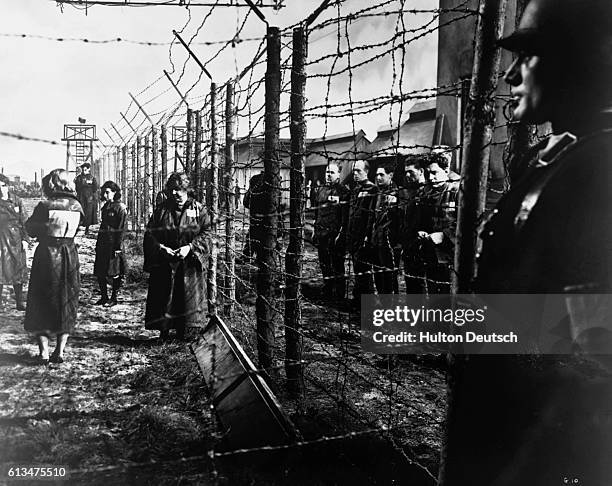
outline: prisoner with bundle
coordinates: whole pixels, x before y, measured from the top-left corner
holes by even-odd
[[[159,330],[161,341],[169,338],[170,330],[175,329],[177,339],[184,339],[187,327],[200,327],[204,325],[207,308],[206,291],[206,274],[211,242],[210,219],[205,207],[191,196],[191,181],[185,173],[174,173],[169,176],[166,186],[167,199],[156,207],[148,223],[144,237],[144,269],[150,274],[146,305],[145,328]]]

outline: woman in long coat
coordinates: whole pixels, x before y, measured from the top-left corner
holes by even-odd
[[[101,298],[97,301],[95,305],[116,305],[119,290],[126,271],[126,262],[124,254],[123,236],[124,236],[127,214],[126,206],[120,201],[121,191],[118,185],[112,181],[106,181],[101,188],[101,200],[105,202],[101,210],[101,223],[97,238],[94,268],[94,274],[97,278],[101,294]],[[107,281],[112,284],[112,294],[109,301],[107,287]]]
[[[64,359],[64,351],[69,335],[73,330],[76,323],[80,285],[79,262],[78,255],[74,240],[83,212],[70,183],[68,172],[62,169],[55,169],[42,179],[43,191],[47,199],[39,203],[26,223],[26,229],[29,235],[38,239],[39,243],[34,255],[29,285],[25,322],[25,329],[36,334],[40,350],[39,358],[44,365],[50,361],[61,363]],[[57,335],[57,344],[50,358],[48,344],[50,335]]]
[[[27,218],[27,214],[20,198],[9,192],[9,180],[4,174],[0,174],[0,306],[2,306],[3,285],[13,285],[17,310],[25,310],[22,298],[22,284],[27,281],[28,275],[25,252],[27,245],[28,238],[25,228],[25,222]]]
[[[189,196],[190,182],[187,175],[180,173],[174,173],[169,176],[166,186],[167,199],[156,208],[148,224],[144,239],[144,270],[150,273],[145,318],[145,328],[159,330],[162,341],[168,338],[170,329],[176,329],[177,338],[183,338],[186,327],[203,327],[207,308],[206,293],[206,275],[208,258],[211,241],[209,216],[203,205]]]

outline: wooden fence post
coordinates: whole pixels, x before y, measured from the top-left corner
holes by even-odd
[[[168,174],[168,153],[167,136],[167,132],[166,125],[162,125],[161,130],[161,188],[163,188],[167,180]]]
[[[461,170],[461,188],[459,194],[459,202],[454,265],[454,271],[452,275],[452,294],[470,293],[476,269],[477,229],[479,221],[485,209],[489,155],[495,123],[495,105],[493,96],[496,91],[498,80],[501,54],[496,42],[502,34],[507,0],[480,0],[475,42],[474,61],[468,103],[466,109],[463,145],[463,162]],[[455,478],[447,478],[447,454],[448,434],[456,415],[453,410],[453,404],[457,383],[453,380],[454,368],[457,364],[453,355],[450,355],[448,388],[447,415],[445,434],[440,456],[440,465],[438,475],[438,485],[443,486]]]
[[[290,118],[291,147],[289,244],[286,254],[285,266],[286,278],[284,323],[285,327],[285,366],[288,388],[291,393],[298,394],[302,388],[302,340],[300,334],[301,321],[300,300],[302,269],[304,211],[304,165],[306,146],[306,124],[304,118],[306,75],[305,70],[308,42],[304,27],[298,27],[293,30],[293,51],[291,79],[291,97]]]
[[[217,149],[216,105],[216,84],[211,82],[210,137],[210,168],[211,172],[210,191],[210,205],[209,209],[211,221],[211,230],[214,240],[210,254],[208,272],[208,283],[207,287],[208,295],[208,307],[211,314],[217,314],[217,280],[216,282],[217,272],[218,248],[216,243],[217,231],[217,224],[219,208],[218,187],[218,172]]]
[[[121,177],[121,183],[123,199],[124,203],[129,206],[128,181],[127,175],[128,173],[127,162],[128,148],[127,144],[122,147],[122,154]]]
[[[151,148],[150,143],[150,139],[149,135],[146,135],[144,144],[144,163],[143,186],[143,194],[142,198],[143,204],[143,208],[142,212],[144,225],[146,225],[148,219],[149,209],[149,203],[150,199],[149,194],[149,178],[151,173],[150,164],[150,152]]]
[[[141,228],[142,206],[141,195],[142,197],[141,181],[142,183],[141,174],[141,162],[140,155],[142,144],[140,136],[136,136],[136,141],[135,180],[136,208],[135,210],[136,214],[136,231],[138,235]]]
[[[195,111],[195,135],[194,158],[194,169],[193,178],[192,178],[198,201],[203,202],[202,192],[203,187],[202,180],[202,115],[201,110]]]
[[[151,171],[152,181],[151,201],[153,210],[155,209],[156,196],[159,190],[158,155],[158,143],[157,130],[154,126],[152,129],[152,167]]]
[[[137,198],[136,183],[137,179],[136,160],[136,149],[137,145],[133,142],[131,149],[132,162],[131,179],[131,191],[132,213],[132,230],[136,230],[138,233],[137,224],[138,217],[137,210]]]
[[[234,104],[233,106],[234,90],[233,81],[229,81],[226,87],[225,120],[225,162],[224,166],[226,203],[227,209],[225,228],[225,271],[224,286],[226,294],[224,309],[224,313],[227,317],[231,315],[236,296],[235,279],[235,222],[234,189],[234,164],[235,136]]]
[[[121,147],[117,146],[115,161],[115,180],[117,184],[121,187],[123,187],[122,175],[121,170],[122,172],[122,168]],[[122,191],[123,197],[125,197],[125,192]]]
[[[275,341],[272,301],[274,294],[272,286],[277,265],[274,253],[276,249],[278,227],[278,205],[280,189],[279,140],[281,74],[280,63],[280,35],[278,27],[267,26],[267,66],[265,80],[265,129],[264,152],[264,191],[262,196],[263,204],[263,232],[261,241],[260,250],[257,254],[257,262],[258,266],[256,310],[257,320],[257,338],[259,362],[259,368],[266,369],[272,367]]]
[[[507,0],[480,0],[473,68],[468,105],[466,109],[465,132],[463,143],[464,162],[461,173],[461,187],[459,198],[454,271],[452,277],[452,289],[454,293],[464,293],[470,291],[476,268],[477,226],[485,207],[489,156],[495,121],[495,105],[493,96],[497,87],[501,54],[495,42],[502,34]]]
[[[192,108],[187,110],[186,131],[186,137],[185,158],[184,165],[185,173],[191,176],[191,172],[193,167],[192,161],[193,153],[193,112]]]

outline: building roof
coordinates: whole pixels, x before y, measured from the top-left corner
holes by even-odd
[[[409,154],[429,152],[429,148],[433,142],[436,122],[436,100],[432,99],[416,103],[410,110],[408,114],[408,118],[400,124],[399,129],[397,125],[386,125],[379,128],[377,137],[370,146],[371,153],[373,157],[393,155],[397,152],[401,154]]]
[[[327,165],[328,161],[333,160],[341,161],[346,160],[362,159],[366,157],[369,152],[369,146],[371,143],[366,136],[364,130],[359,130],[356,134],[352,132],[329,136],[323,138],[311,139],[307,141],[307,149],[308,153],[306,158],[305,165],[307,167]]]

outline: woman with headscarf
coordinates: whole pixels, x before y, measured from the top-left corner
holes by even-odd
[[[26,223],[26,229],[29,235],[38,239],[39,243],[34,255],[30,279],[24,328],[36,334],[39,347],[39,360],[45,365],[50,361],[60,363],[64,362],[64,351],[69,335],[73,330],[76,323],[80,286],[79,261],[74,239],[83,216],[83,212],[70,182],[68,172],[62,169],[55,169],[42,179],[43,192],[47,199],[40,202]],[[49,356],[49,338],[52,334],[57,336],[57,343],[53,354]]]
[[[100,189],[101,199],[104,203],[101,212],[101,222],[96,244],[96,252],[94,266],[94,274],[97,278],[101,294],[101,298],[95,304],[112,306],[117,304],[118,293],[126,270],[126,263],[124,255],[123,240],[127,215],[127,208],[121,201],[121,191],[118,185],[112,181],[106,181]],[[109,300],[107,285],[110,281],[112,288],[112,294]]]
[[[9,180],[4,174],[0,174],[0,308],[3,304],[2,297],[4,285],[13,285],[17,310],[21,311],[25,310],[23,303],[23,293],[22,286],[28,277],[25,252],[27,247],[28,237],[24,227],[27,215],[21,199],[9,190]]]
[[[147,226],[144,238],[144,270],[150,273],[145,318],[145,328],[159,330],[161,341],[168,339],[170,330],[175,328],[178,340],[184,337],[186,327],[202,327],[207,308],[206,297],[206,275],[209,251],[211,243],[210,226],[210,218],[204,206],[190,196],[190,181],[187,175],[182,173],[174,173],[169,176],[166,186],[167,199],[157,206]]]

